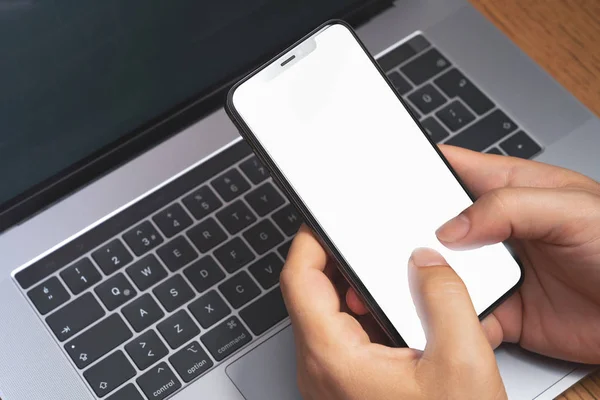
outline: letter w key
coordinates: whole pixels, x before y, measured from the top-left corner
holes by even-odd
[[[145,290],[166,277],[167,273],[165,269],[154,255],[149,254],[126,269],[128,275],[134,282],[140,291]]]

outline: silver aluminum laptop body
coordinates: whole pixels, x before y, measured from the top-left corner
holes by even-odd
[[[0,235],[0,322],[0,397],[4,400],[96,399],[26,299],[11,276],[15,271],[95,225],[177,176],[240,139],[222,109],[18,226]],[[521,126],[534,136],[544,149],[536,159],[576,170],[600,180],[600,166],[597,161],[596,149],[600,148],[600,121],[538,67],[465,0],[402,0],[361,27],[358,32],[373,54],[379,54],[419,30]],[[195,400],[200,398],[242,400],[300,399],[295,384],[295,365],[291,330],[287,318],[173,397],[178,400]],[[559,394],[589,372],[590,368],[553,360],[526,353],[513,346],[503,346],[496,352],[501,372],[511,399],[549,399]]]

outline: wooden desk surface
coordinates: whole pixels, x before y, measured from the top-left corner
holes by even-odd
[[[473,4],[526,53],[592,111],[600,116],[600,0],[470,0]],[[560,395],[558,400],[600,400],[600,370]]]

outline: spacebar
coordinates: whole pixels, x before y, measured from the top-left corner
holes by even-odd
[[[245,308],[241,310],[239,314],[250,329],[256,336],[261,334],[288,316],[287,310],[285,307],[279,286],[267,293],[267,294]]]

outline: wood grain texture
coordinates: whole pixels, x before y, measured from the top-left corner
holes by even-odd
[[[471,0],[472,4],[487,17],[529,56],[596,114],[600,116],[600,0]]]
[[[593,112],[600,116],[600,0],[470,0],[473,5],[488,18],[527,54]],[[557,398],[559,400],[600,400],[600,370],[574,386]]]

